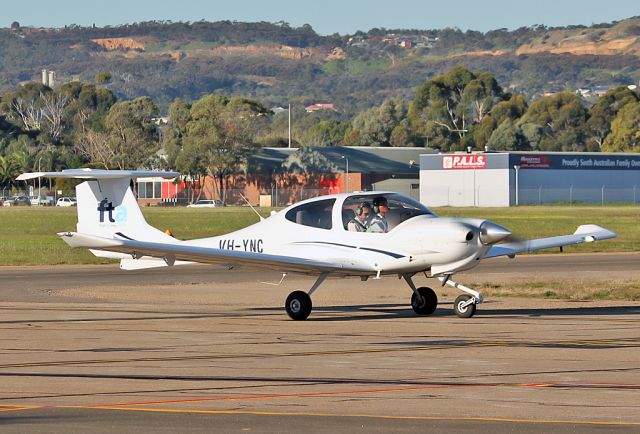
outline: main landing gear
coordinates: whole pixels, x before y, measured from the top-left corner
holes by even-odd
[[[436,293],[431,288],[423,287],[416,288],[411,276],[407,275],[402,276],[413,291],[411,299],[411,304],[415,313],[419,315],[430,315],[434,313],[437,307],[438,301]]]
[[[311,294],[321,285],[328,275],[330,273],[321,273],[314,284],[308,292],[298,290],[290,293],[285,302],[285,309],[290,318],[294,320],[304,320],[308,318],[312,310]]]
[[[454,302],[454,311],[457,316],[461,318],[470,318],[476,313],[476,305],[482,303],[483,299],[479,292],[451,280],[449,275],[437,278],[444,284],[451,286],[466,293],[457,297]],[[430,315],[434,313],[437,307],[438,301],[436,293],[431,288],[425,287],[416,287],[412,279],[412,275],[403,275],[403,277],[412,290],[411,305],[415,313],[419,315]]]

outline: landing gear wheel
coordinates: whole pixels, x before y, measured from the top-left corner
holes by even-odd
[[[414,291],[411,298],[411,303],[412,307],[416,314],[421,315],[429,315],[433,314],[436,309],[438,302],[437,296],[435,292],[430,288],[426,287],[421,287],[416,289],[420,295],[419,298]]]
[[[310,315],[312,308],[312,302],[310,297],[305,291],[294,291],[286,298],[285,307],[286,311],[290,318],[294,320],[305,320]]]
[[[464,306],[464,304],[472,298],[471,296],[464,294],[466,295],[461,295],[456,298],[454,302],[454,310],[456,315],[461,318],[468,318],[472,317],[475,313],[476,309],[476,304],[474,303]]]

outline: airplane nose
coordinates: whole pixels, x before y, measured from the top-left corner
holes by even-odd
[[[487,245],[496,243],[506,238],[511,235],[511,232],[507,229],[497,224],[490,221],[484,221],[480,226],[479,231],[480,229],[479,238],[483,244]]]

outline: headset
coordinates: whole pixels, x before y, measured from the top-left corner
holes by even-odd
[[[379,212],[379,206],[383,205],[386,206],[387,206],[387,200],[385,197],[381,196],[377,197],[373,200],[373,210],[377,215]]]
[[[361,204],[356,208],[355,212],[357,216],[361,216],[363,213],[365,208],[369,208],[370,209],[372,208],[369,202],[364,202]]]

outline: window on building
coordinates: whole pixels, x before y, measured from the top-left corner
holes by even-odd
[[[162,182],[155,182],[139,181],[137,185],[138,198],[145,199],[162,199]]]

